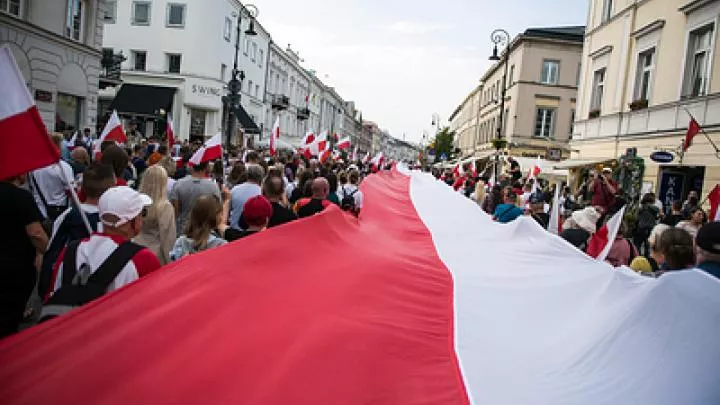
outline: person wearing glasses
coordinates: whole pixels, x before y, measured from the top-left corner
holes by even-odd
[[[145,276],[161,267],[159,260],[151,250],[130,241],[139,234],[143,228],[143,220],[147,212],[147,206],[152,204],[151,198],[126,186],[117,186],[109,189],[103,193],[98,202],[98,209],[102,226],[102,232],[93,234],[89,238],[69,244],[61,253],[54,267],[50,290],[45,297],[46,303],[62,289],[82,281],[92,280],[92,275],[103,266],[105,273],[115,276],[109,278],[107,286],[102,286],[106,292],[116,290]],[[72,276],[72,280],[68,276]]]

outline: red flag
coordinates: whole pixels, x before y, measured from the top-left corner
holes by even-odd
[[[193,165],[197,165],[202,163],[221,158],[222,156],[222,134],[218,133],[205,143],[204,146],[197,150],[190,160],[189,163]]]
[[[720,205],[720,184],[717,184],[708,196],[708,200],[710,203],[711,208],[710,209],[709,217],[711,221],[717,221],[719,212],[718,213],[718,208]]]
[[[120,120],[116,110],[113,111],[101,134],[101,135],[95,144],[94,151],[95,159],[99,159],[102,143],[107,140],[113,140],[117,143],[125,143],[127,139]]]
[[[271,156],[275,156],[277,151],[276,148],[276,143],[280,136],[280,121],[279,116],[278,116],[274,125],[273,128],[270,138],[269,143],[270,152]]]
[[[168,149],[172,149],[173,145],[175,144],[174,129],[171,115],[168,113],[167,117],[166,134],[168,145]]]
[[[688,150],[692,143],[693,138],[702,131],[699,124],[694,118],[691,118],[683,146],[683,152]]]
[[[601,261],[605,260],[619,231],[624,215],[626,207],[623,207],[619,212],[614,215],[590,238],[587,250],[588,255]]]
[[[5,179],[43,167],[59,161],[60,157],[58,150],[49,137],[45,126],[27,88],[13,56],[9,48],[4,46],[0,50],[0,176],[0,180]]]
[[[349,149],[351,145],[351,142],[349,137],[346,137],[338,141],[337,145],[336,145],[338,149],[342,150],[345,149]]]

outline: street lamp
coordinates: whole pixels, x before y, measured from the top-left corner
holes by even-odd
[[[500,150],[504,145],[502,140],[503,134],[506,90],[507,90],[506,82],[508,71],[508,61],[510,50],[510,36],[508,32],[502,29],[496,29],[491,34],[491,40],[494,44],[492,56],[488,60],[504,63],[504,71],[502,79],[502,85],[500,91],[500,109],[499,120],[497,128],[497,135],[494,143],[496,151],[495,158],[494,183],[497,184],[498,177]],[[505,48],[500,57],[498,54],[498,45],[504,43]]]
[[[228,95],[227,99],[228,110],[226,134],[226,149],[229,154],[231,148],[233,135],[236,131],[236,121],[235,110],[239,108],[241,99],[240,93],[242,88],[242,83],[245,77],[245,72],[238,69],[238,61],[240,45],[240,38],[242,17],[243,13],[247,14],[250,20],[248,28],[244,33],[248,36],[255,36],[257,33],[254,28],[254,20],[259,14],[257,7],[251,4],[241,5],[240,9],[237,13],[233,12],[232,16],[237,18],[235,49],[232,76],[228,84]]]

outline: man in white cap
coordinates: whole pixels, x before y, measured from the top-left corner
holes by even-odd
[[[47,305],[78,306],[87,302],[52,302],[53,299],[63,301],[60,296],[73,295],[72,289],[78,286],[90,285],[94,288],[100,288],[103,293],[118,289],[144,276],[161,267],[159,260],[151,250],[131,242],[131,239],[139,234],[142,228],[146,208],[152,201],[149,196],[139,193],[128,186],[119,186],[108,189],[99,199],[98,208],[104,232],[93,234],[87,239],[71,243],[63,250],[54,266],[50,290],[46,296]],[[76,297],[71,297],[69,301],[74,301]]]

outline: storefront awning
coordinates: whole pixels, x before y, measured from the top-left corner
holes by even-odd
[[[611,161],[616,159],[610,158],[596,158],[594,159],[570,159],[560,162],[559,162],[552,166],[556,169],[568,169],[587,166],[591,166]]]
[[[260,130],[259,128],[241,105],[235,110],[235,114],[241,127],[243,128],[244,133],[249,134],[260,134]]]
[[[159,110],[171,111],[174,96],[176,89],[167,87],[124,83],[120,88],[110,105],[109,110],[116,110],[121,114],[133,114],[151,116],[159,115]]]

